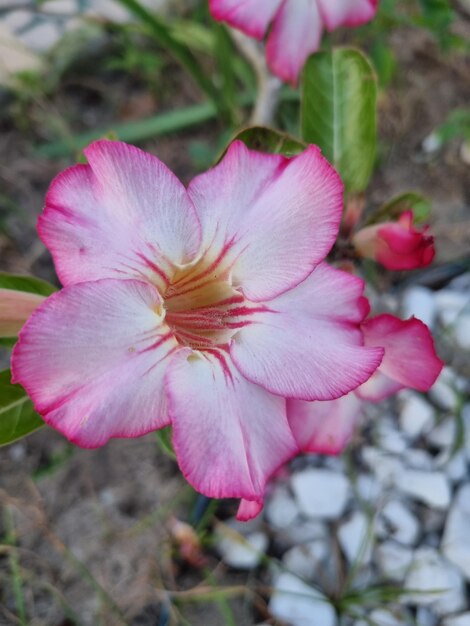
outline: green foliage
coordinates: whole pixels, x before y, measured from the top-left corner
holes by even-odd
[[[377,77],[367,57],[357,50],[349,48],[338,48],[330,51],[317,53],[309,58],[303,73],[301,116],[302,133],[304,141],[319,145],[327,159],[337,168],[343,180],[347,192],[352,193],[364,191],[368,184],[374,165],[376,150],[376,127]]]
[[[389,221],[395,221],[404,211],[412,210],[415,222],[424,222],[430,214],[431,208],[431,203],[426,197],[419,193],[413,192],[405,192],[393,198],[376,210],[368,219],[366,223],[368,225]]]
[[[176,456],[173,448],[172,441],[172,429],[170,425],[155,432],[157,441],[163,452],[168,456],[174,460],[176,460]]]
[[[55,292],[58,288],[43,280],[34,277],[22,275],[16,275],[3,272],[0,272],[0,288],[19,291],[41,295],[48,296]]]
[[[239,132],[233,139],[242,141],[249,148],[255,150],[276,154],[282,154],[286,156],[293,156],[299,154],[307,147],[305,143],[284,133],[264,127],[250,127]]]
[[[11,376],[9,370],[4,370],[0,372],[0,445],[8,444],[29,434],[45,424],[38,414],[35,412],[31,401],[24,390],[20,385],[11,383]]]

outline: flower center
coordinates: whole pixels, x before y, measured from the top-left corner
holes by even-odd
[[[249,323],[247,317],[251,312],[242,294],[234,289],[230,283],[230,267],[224,267],[217,259],[213,261],[205,257],[193,266],[177,270],[173,276],[171,282],[162,295],[166,312],[165,320],[180,344],[199,350],[205,350],[228,344],[237,330]]]

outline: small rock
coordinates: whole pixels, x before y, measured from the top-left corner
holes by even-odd
[[[45,11],[48,15],[72,16],[78,13],[78,6],[76,0],[47,0],[41,4],[41,9]]]
[[[393,541],[387,541],[378,546],[377,551],[376,550],[378,566],[384,577],[390,580],[398,582],[402,582],[405,577],[413,558],[412,550],[408,547],[399,544]]]
[[[407,467],[409,468],[429,471],[433,469],[434,463],[433,457],[429,453],[424,450],[420,449],[408,449],[406,455],[406,459]]]
[[[26,446],[22,443],[17,443],[9,446],[8,449],[9,455],[12,461],[17,462],[21,462],[25,460],[26,454]]]
[[[228,526],[220,526],[216,532],[216,546],[224,562],[231,567],[244,570],[250,570],[256,568],[261,561],[268,546],[268,538],[263,532],[255,532],[244,537],[236,531]]]
[[[288,546],[303,544],[314,540],[319,539],[323,541],[327,541],[329,536],[325,523],[318,520],[305,519],[301,519],[285,528],[279,530],[276,535],[276,539],[280,542],[281,545]]]
[[[470,303],[470,298],[465,294],[449,289],[448,289],[435,292],[435,301],[438,311],[438,316],[444,326],[454,325],[460,315]]]
[[[404,626],[403,619],[397,617],[391,612],[385,609],[376,609],[371,612],[369,617],[372,623],[376,626]]]
[[[381,536],[385,536],[405,545],[411,545],[415,543],[418,537],[420,527],[417,519],[402,502],[396,500],[388,502],[383,508],[379,515],[379,520],[386,522],[382,526]]]
[[[404,433],[413,440],[430,429],[434,422],[435,411],[433,407],[421,396],[415,393],[409,393],[402,401],[399,417],[400,425]]]
[[[293,498],[286,487],[280,485],[275,487],[273,494],[269,497],[265,507],[265,514],[271,525],[276,529],[281,529],[290,526],[295,520],[299,514],[299,510]]]
[[[455,325],[454,330],[454,337],[457,344],[461,349],[466,350],[470,350],[470,314],[466,313],[459,317]]]
[[[378,445],[384,450],[393,454],[401,454],[406,450],[408,446],[403,434],[390,425],[385,422],[381,421],[377,425],[377,431]]]
[[[57,24],[51,21],[44,21],[21,32],[17,37],[30,49],[37,52],[47,52],[57,44],[62,37],[62,33]]]
[[[321,565],[330,553],[330,547],[327,542],[317,540],[301,545],[295,546],[285,553],[282,560],[284,565],[289,572],[304,579],[313,580],[317,574]]]
[[[407,319],[413,316],[425,323],[430,328],[432,328],[434,324],[436,313],[436,306],[433,293],[431,290],[421,286],[414,286],[405,290],[402,301],[402,309],[403,317]]]
[[[344,510],[348,501],[350,488],[347,480],[344,475],[329,470],[319,469],[307,469],[293,475],[291,480],[294,493],[301,512],[312,518],[333,519],[340,517]]]
[[[439,509],[445,509],[449,506],[451,499],[451,493],[449,483],[447,477],[441,472],[429,472],[417,470],[404,470],[396,479],[396,486],[400,491],[429,506]]]
[[[458,379],[452,369],[448,367],[444,367],[441,373],[436,381],[429,391],[431,397],[442,409],[447,410],[454,411],[458,405],[459,399],[458,391],[459,385]]]
[[[455,453],[450,449],[442,451],[436,458],[435,463],[437,468],[442,469],[451,481],[456,483],[464,480],[467,474],[467,461],[466,456],[463,450],[459,450]]]
[[[372,554],[372,544],[373,538],[372,525],[370,521],[364,513],[360,511],[355,511],[348,520],[340,525],[338,532],[338,538],[343,551],[350,565],[359,563],[364,565],[370,562]]]
[[[417,626],[437,626],[439,619],[437,615],[427,607],[418,607],[416,614],[416,618],[415,622]]]
[[[288,573],[282,573],[277,580],[269,604],[269,608],[273,616],[288,623],[292,626],[311,626],[315,624],[323,626],[337,626],[337,619],[335,610],[324,596],[318,591],[310,587],[298,578]]]
[[[467,579],[470,580],[470,483],[465,483],[459,490],[455,498],[448,516],[446,522],[441,548],[444,555],[461,570]]]
[[[356,487],[358,495],[361,500],[365,502],[377,502],[382,492],[381,486],[375,478],[369,474],[360,474],[357,478],[356,483]]]
[[[417,605],[429,606],[440,616],[461,610],[465,605],[465,597],[463,579],[457,569],[440,556],[437,551],[429,547],[423,547],[415,551],[412,565],[405,581],[405,588],[414,591],[406,595],[407,601]]]
[[[456,440],[457,432],[457,423],[455,417],[449,417],[436,426],[429,434],[427,437],[428,441],[438,448],[449,448],[453,446]]]
[[[459,615],[451,616],[448,617],[443,620],[442,626],[470,626],[470,612],[466,612]]]
[[[384,486],[390,486],[394,484],[396,477],[403,471],[403,465],[400,459],[372,446],[364,446],[361,450],[361,456],[363,461],[366,465],[374,474],[377,480]]]

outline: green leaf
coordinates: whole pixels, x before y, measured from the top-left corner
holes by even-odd
[[[9,370],[4,370],[0,372],[0,445],[8,444],[29,434],[44,425],[44,422],[34,410],[32,403],[24,390],[20,385],[11,383],[11,376]]]
[[[0,272],[0,288],[25,292],[46,296],[48,296],[57,291],[57,288],[46,281],[33,277],[21,275],[17,275]]]
[[[361,192],[366,189],[373,169],[376,151],[376,127],[377,79],[373,68],[366,56],[357,50],[350,48],[337,48],[330,51],[320,52],[311,56],[304,68],[302,90],[301,119],[303,139],[309,143],[317,144],[322,150],[327,159],[334,165],[341,175],[347,192],[352,193]]]
[[[159,444],[163,452],[168,456],[174,460],[176,460],[176,455],[173,448],[172,441],[172,428],[169,426],[156,431],[156,437]]]
[[[430,200],[418,193],[414,192],[406,192],[393,198],[375,211],[366,221],[366,225],[370,225],[380,223],[387,221],[395,221],[403,212],[413,210],[414,222],[422,222],[426,220],[432,208]]]
[[[238,133],[233,139],[242,141],[249,148],[255,150],[276,154],[282,154],[286,156],[291,156],[296,155],[303,151],[307,146],[305,143],[284,133],[264,127],[250,127]]]

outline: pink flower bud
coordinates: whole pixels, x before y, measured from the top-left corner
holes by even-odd
[[[5,337],[15,337],[31,314],[46,298],[43,296],[31,293],[7,289],[0,289],[0,336]]]
[[[421,231],[416,229],[413,225],[413,215],[412,211],[403,212],[397,222],[386,222],[364,228],[353,237],[353,243],[360,256],[372,259],[380,263],[389,270],[410,270],[428,266],[432,261],[435,255],[434,240],[432,236],[427,235],[428,227],[424,226]]]

